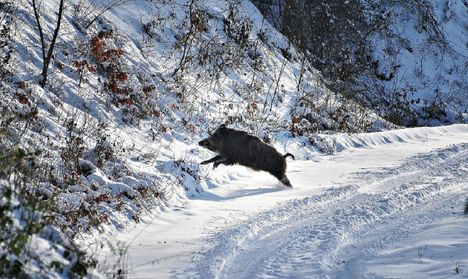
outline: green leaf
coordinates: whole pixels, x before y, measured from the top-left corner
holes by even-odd
[[[18,256],[21,252],[28,241],[29,236],[24,234],[19,234],[21,235],[16,236],[12,243],[12,247],[11,248],[14,254]]]

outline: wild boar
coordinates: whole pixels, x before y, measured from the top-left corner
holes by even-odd
[[[261,170],[266,171],[273,175],[285,185],[289,187],[293,187],[285,174],[286,170],[286,157],[290,156],[294,159],[293,155],[289,153],[282,155],[271,146],[263,142],[257,137],[250,135],[246,132],[228,128],[222,124],[214,133],[207,138],[199,142],[199,145],[212,151],[217,153],[218,155],[208,160],[201,162],[201,164],[206,164],[213,163],[214,169],[221,164],[229,165],[238,164],[248,167],[254,170]]]

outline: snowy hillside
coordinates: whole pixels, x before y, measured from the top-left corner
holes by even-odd
[[[169,212],[183,211],[204,199],[211,200],[213,188],[221,190],[239,175],[257,176],[238,167],[213,169],[198,163],[212,157],[212,153],[196,144],[221,124],[250,132],[276,148],[281,153],[292,152],[300,162],[315,161],[321,153],[333,154],[348,148],[399,141],[423,141],[432,135],[447,132],[465,137],[465,125],[425,133],[385,131],[367,138],[365,134],[355,137],[336,133],[382,131],[398,127],[356,101],[326,87],[320,72],[302,60],[303,56],[283,35],[273,28],[250,1],[212,0],[208,1],[188,0],[42,0],[0,1],[0,77],[0,227],[5,228],[0,234],[0,277],[31,276],[39,278],[90,277],[118,277],[129,271],[127,247],[116,244],[116,234],[129,231],[138,223],[162,222]],[[257,187],[276,185],[256,194],[282,191],[274,178],[261,174]],[[109,261],[96,254],[102,249],[120,256]],[[43,69],[49,56],[50,62],[45,77]],[[239,195],[254,195],[240,190]]]
[[[416,112],[417,116],[413,116],[413,121],[420,117],[419,124],[430,125],[442,123],[464,123],[468,121],[467,111],[468,103],[468,44],[466,27],[468,23],[466,2],[450,0],[446,1],[395,1],[396,3],[374,7],[374,10],[383,9],[389,18],[390,23],[385,33],[376,34],[370,39],[374,54],[374,58],[377,62],[376,72],[384,76],[380,81],[371,83],[386,93],[386,103],[397,102],[403,103]]]
[[[467,5],[466,1],[442,0],[379,1],[369,0],[330,1],[310,0],[285,1],[271,0],[253,0],[269,21],[292,41],[302,49],[307,50],[306,60],[320,70],[333,88],[370,107],[391,122],[406,126],[435,125],[467,122],[468,77]]]

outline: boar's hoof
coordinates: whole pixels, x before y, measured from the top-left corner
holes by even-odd
[[[281,182],[286,186],[289,187],[293,188],[292,187],[292,186],[289,180],[286,176],[283,176],[280,181]]]

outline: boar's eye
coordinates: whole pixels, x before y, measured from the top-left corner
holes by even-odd
[[[221,129],[225,129],[226,127],[226,125],[225,124],[221,124],[219,128]]]

